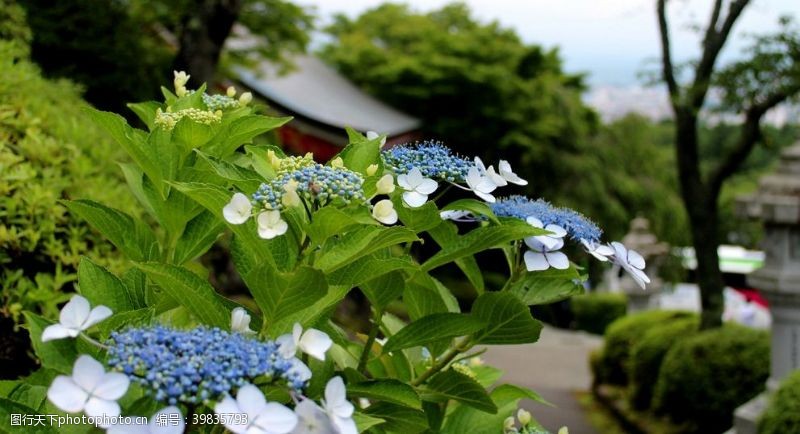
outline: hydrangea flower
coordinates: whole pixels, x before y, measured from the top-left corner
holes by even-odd
[[[77,337],[80,333],[112,315],[112,311],[107,307],[102,305],[91,308],[88,300],[82,296],[78,295],[74,295],[69,302],[64,305],[60,312],[59,322],[45,328],[41,336],[42,342],[69,337],[73,338]]]
[[[306,379],[300,379],[295,372],[290,372],[293,366],[291,362],[282,357],[275,342],[252,339],[240,333],[230,333],[214,328],[200,327],[190,330],[177,330],[159,326],[143,328],[131,328],[111,334],[108,353],[108,364],[115,370],[123,373],[160,401],[173,405],[178,403],[195,404],[207,401],[249,383],[262,376],[273,379],[283,379],[294,389],[302,389],[306,384]]]
[[[386,225],[391,225],[395,224],[398,220],[398,215],[391,200],[384,199],[377,202],[374,206],[372,212],[372,216],[378,221]]]
[[[257,223],[258,235],[264,239],[271,239],[286,233],[288,229],[288,223],[282,219],[279,211],[275,210],[270,210],[259,213],[256,219]]]
[[[202,95],[202,99],[207,108],[212,111],[222,110],[239,107],[240,105],[239,101],[231,96],[218,94],[214,95],[209,95],[205,93]]]
[[[319,330],[311,328],[304,331],[302,327],[298,322],[293,325],[292,333],[279,336],[276,341],[279,346],[278,350],[284,358],[289,359],[294,357],[298,349],[307,354],[319,360],[324,361],[326,352],[331,347],[333,342],[327,334]]]
[[[627,249],[624,245],[618,242],[612,242],[611,246],[614,250],[614,256],[615,262],[627,272],[642,289],[645,289],[647,283],[650,283],[650,279],[644,271],[646,264],[644,258],[636,251]]]
[[[179,121],[185,117],[190,119],[195,122],[207,125],[215,124],[220,122],[222,118],[222,111],[218,110],[204,110],[193,108],[184,109],[174,112],[162,111],[159,107],[156,112],[156,116],[154,120],[155,125],[163,129],[171,131]]]
[[[466,179],[466,182],[470,190],[474,192],[479,197],[489,203],[493,203],[497,200],[491,193],[498,187],[488,174],[481,174],[478,167],[472,167],[468,172]]]
[[[523,196],[515,195],[499,199],[494,203],[489,205],[497,217],[510,217],[525,220],[529,217],[534,217],[541,221],[545,226],[553,224],[565,229],[570,237],[575,240],[585,240],[598,243],[603,232],[596,224],[578,212],[565,208],[558,208],[541,199],[533,200]]]
[[[54,379],[47,392],[48,399],[58,408],[69,413],[83,412],[92,417],[99,417],[105,415],[117,417],[120,413],[120,406],[116,401],[122,397],[127,391],[129,386],[129,379],[124,375],[117,373],[107,373],[101,363],[87,355],[81,355],[76,361],[73,367],[72,376],[59,375]]]
[[[324,393],[323,408],[328,415],[331,422],[339,434],[358,434],[357,428],[352,416],[354,412],[354,407],[346,398],[346,390],[345,385],[341,377],[337,376],[330,379],[326,385]]]
[[[472,162],[465,158],[455,154],[440,142],[427,141],[423,143],[399,145],[382,152],[383,159],[387,167],[397,174],[407,174],[416,167],[424,177],[455,183],[464,183],[469,169],[474,166]]]
[[[235,399],[228,395],[214,406],[214,411],[223,417],[227,429],[236,434],[289,434],[297,425],[298,419],[294,412],[281,404],[274,402],[268,402],[261,391],[250,383],[239,388]],[[237,419],[236,415],[243,415]]]
[[[557,239],[556,243],[549,246],[543,243],[536,237],[529,237],[524,240],[530,250],[526,252],[523,257],[528,271],[542,271],[550,268],[561,269],[561,270],[569,268],[569,260],[565,254],[559,251],[564,245],[563,239]]]
[[[245,195],[241,193],[235,193],[232,197],[230,202],[223,208],[223,216],[226,221],[232,224],[237,225],[245,223],[250,218],[252,210],[252,205],[250,199]]]
[[[349,204],[353,202],[362,203],[366,201],[363,191],[363,178],[358,174],[345,168],[335,168],[314,163],[310,165],[304,165],[304,160],[293,160],[300,168],[277,177],[268,183],[263,183],[253,195],[253,199],[267,209],[279,210],[283,208],[282,197],[286,193],[285,184],[292,182],[296,183],[295,191],[301,198],[311,202],[318,201],[323,205],[331,201],[338,201],[344,204]],[[281,168],[287,159],[281,159]]]
[[[254,334],[256,331],[251,330],[249,326],[251,321],[251,317],[245,309],[241,307],[237,307],[233,309],[231,316],[231,331],[236,332],[247,334]]]
[[[498,164],[499,175],[508,182],[522,186],[528,185],[528,182],[520,177],[515,173],[513,171],[508,161],[504,160],[500,160]]]
[[[432,179],[424,177],[420,169],[415,167],[406,174],[400,174],[397,178],[398,184],[405,192],[402,194],[403,202],[410,207],[415,208],[424,205],[428,198],[428,195],[432,194],[438,187],[438,183]]]

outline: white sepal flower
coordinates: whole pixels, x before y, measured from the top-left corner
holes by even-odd
[[[279,211],[275,210],[270,210],[266,211],[262,211],[257,217],[258,235],[264,239],[272,239],[286,233],[288,229],[288,224],[282,219]]]
[[[368,140],[372,140],[376,139],[381,136],[377,133],[373,131],[367,131],[366,133],[366,137]],[[385,136],[380,140],[380,145],[381,147],[385,145],[386,141],[386,137]]]
[[[290,359],[294,357],[298,349],[307,354],[319,360],[324,361],[326,353],[333,343],[329,336],[324,332],[311,328],[304,331],[302,327],[299,323],[295,323],[291,334],[286,334],[279,336],[276,340],[279,346],[278,350],[284,358]]]
[[[493,192],[498,186],[487,176],[480,173],[478,168],[473,166],[473,167],[469,169],[466,180],[469,190],[473,191],[476,195],[485,201],[491,203],[495,203],[495,197],[489,193]]]
[[[330,419],[324,410],[320,407],[312,400],[308,399],[304,399],[295,407],[295,413],[298,418],[298,424],[292,434],[329,434],[337,432]]]
[[[391,193],[395,190],[394,177],[390,174],[386,174],[377,181],[376,186],[376,194],[387,194]]]
[[[386,225],[391,225],[395,224],[398,220],[398,215],[391,200],[385,199],[377,202],[374,206],[372,212],[372,216],[378,221]]]
[[[127,376],[121,373],[106,373],[101,363],[87,355],[81,355],[76,361],[73,367],[72,376],[61,375],[56,377],[51,384],[47,392],[48,399],[58,408],[69,413],[83,412],[87,415],[93,417],[104,416],[120,416],[120,406],[116,401],[122,397],[127,391],[129,386],[129,380]]]
[[[343,381],[341,377],[337,376],[329,380],[325,388],[323,404],[324,409],[339,434],[358,434],[357,428],[352,416],[354,412],[354,407],[346,398],[346,389]]]
[[[288,373],[297,377],[300,381],[305,382],[311,379],[312,375],[312,372],[308,366],[297,357],[293,357],[288,360],[291,366],[287,371]]]
[[[377,171],[379,167],[377,164],[371,164],[367,167],[366,172],[367,176],[371,176],[378,172]]]
[[[531,413],[524,409],[520,408],[517,413],[517,418],[522,425],[526,425],[531,422],[532,418],[532,417]]]
[[[69,337],[73,338],[77,337],[80,333],[112,315],[112,311],[107,307],[102,305],[91,308],[88,300],[82,296],[78,295],[74,295],[68,303],[64,305],[60,312],[59,323],[48,326],[43,332],[41,337],[42,342]]]
[[[514,173],[508,161],[504,160],[500,160],[499,164],[498,162],[499,175],[507,181],[507,182],[523,186],[528,184],[528,181],[524,180]]]
[[[478,173],[482,176],[487,178],[494,184],[499,187],[507,185],[507,181],[494,170],[493,166],[486,167],[480,158],[476,156],[474,160],[475,167],[478,169]]]
[[[256,331],[251,330],[249,326],[251,321],[251,317],[245,309],[241,307],[237,307],[233,309],[231,316],[231,329],[233,332],[237,332],[245,334],[254,334]]]
[[[294,412],[288,408],[276,402],[267,402],[262,392],[253,385],[247,384],[239,389],[235,400],[229,395],[215,405],[214,410],[217,415],[224,415],[223,420],[229,422],[224,426],[235,434],[287,434],[293,431],[297,425],[298,419]],[[245,414],[247,423],[234,423],[242,421],[230,416],[236,414]]]
[[[543,243],[536,237],[526,237],[525,244],[532,250],[526,251],[523,257],[528,271],[542,271],[550,268],[561,269],[561,270],[569,268],[569,261],[566,255],[558,250],[563,247],[564,243],[562,239],[558,239],[556,244],[549,247]]]
[[[534,237],[548,248],[548,250],[556,250],[561,248],[553,248],[561,241],[563,246],[562,238],[567,234],[565,229],[560,226],[553,224],[544,225],[542,221],[535,217],[529,216],[526,220],[527,223],[536,228],[547,230],[550,234],[536,236]]]
[[[580,240],[586,251],[588,253],[597,259],[603,262],[609,261],[609,257],[613,256],[615,253],[614,249],[607,245],[594,242],[583,239]]]
[[[106,434],[183,434],[185,427],[184,417],[176,406],[169,406],[160,410],[150,418],[148,424],[144,425],[138,424],[123,424],[113,425],[107,428]]]
[[[413,208],[419,207],[425,204],[429,195],[436,191],[438,187],[438,183],[432,179],[423,177],[422,173],[418,168],[414,167],[406,174],[398,175],[397,180],[398,185],[406,191],[402,195],[404,203]]]
[[[299,206],[302,204],[301,199],[297,192],[298,182],[295,180],[291,179],[283,185],[284,193],[281,199],[282,204],[286,207],[290,207]]]
[[[236,192],[232,197],[230,201],[223,209],[223,218],[229,223],[236,225],[243,224],[250,218],[252,210],[252,204],[249,198],[245,194]]]
[[[239,101],[238,99],[240,105],[242,106],[246,106],[248,104],[252,101],[253,97],[251,92],[245,92],[240,95]]]
[[[183,87],[187,84],[189,79],[191,76],[185,73],[187,72],[183,71],[173,71],[174,75],[174,86],[176,89],[182,87]]]
[[[616,242],[612,242],[611,245],[614,250],[614,255],[615,263],[622,267],[625,271],[629,273],[636,283],[643,289],[645,289],[647,283],[651,281],[644,271],[646,264],[644,258],[636,251],[627,249],[622,243]]]
[[[232,98],[236,95],[236,91],[235,87],[231,86],[229,86],[226,90],[226,95],[231,98]]]
[[[472,215],[470,211],[460,210],[445,210],[440,212],[440,217],[444,220],[450,220],[460,222],[472,222],[476,220]]]

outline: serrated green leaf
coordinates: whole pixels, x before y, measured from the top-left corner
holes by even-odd
[[[515,413],[519,405],[519,401],[526,398],[535,399],[521,388],[509,385],[500,385],[492,391],[490,395],[498,410],[494,415],[466,406],[458,406],[448,415],[442,434],[461,434],[467,432],[503,433],[503,423],[506,417]]]
[[[429,428],[425,414],[422,411],[399,405],[384,402],[380,402],[370,406],[362,412],[366,415],[382,419],[386,422],[376,427],[387,432],[409,434],[415,434],[423,432]]]
[[[73,363],[78,355],[75,340],[71,339],[61,339],[42,342],[41,335],[45,328],[55,323],[29,312],[23,312],[26,319],[26,324],[34,351],[42,366],[53,369],[61,373],[71,373]]]
[[[396,334],[390,337],[383,348],[384,353],[417,346],[424,346],[432,342],[468,335],[483,328],[487,325],[482,321],[469,315],[457,313],[436,313],[418,319],[410,323]]]
[[[471,283],[479,295],[485,291],[485,286],[482,273],[478,264],[474,256],[468,255],[454,261]],[[451,222],[442,222],[441,224],[430,230],[428,232],[437,244],[443,248],[458,240],[458,231],[455,225]]]
[[[128,108],[132,110],[143,123],[145,123],[149,130],[154,130],[154,122],[157,110],[162,105],[158,102],[154,101],[147,101],[145,102],[127,104]]]
[[[518,223],[506,223],[500,226],[490,226],[477,228],[462,236],[447,245],[439,252],[422,265],[423,271],[428,271],[453,261],[488,249],[501,247],[512,241],[522,239],[529,236],[540,235],[548,232],[523,222]]]
[[[386,421],[383,419],[367,415],[359,411],[357,411],[353,414],[353,418],[356,424],[357,429],[359,433],[363,433],[367,431],[371,428],[381,424]]]
[[[187,223],[182,235],[178,240],[176,244],[174,258],[174,263],[178,264],[182,264],[195,258],[201,255],[207,251],[219,237],[225,229],[225,224],[217,217],[211,214],[208,210],[205,210]]]
[[[396,404],[416,409],[421,409],[421,401],[419,396],[413,387],[401,381],[394,379],[375,379],[347,385],[347,394],[351,396],[367,398],[371,400],[382,401]]]
[[[529,309],[519,298],[509,292],[489,292],[480,296],[473,304],[471,314],[489,324],[474,335],[475,342],[479,344],[519,344],[537,342],[543,324],[531,317]]]
[[[158,257],[158,244],[152,230],[141,222],[133,219],[123,212],[89,200],[76,200],[74,201],[63,201],[64,205],[73,213],[85,220],[131,259],[135,261],[145,261]]]
[[[498,411],[497,407],[483,387],[473,379],[463,374],[452,369],[448,369],[435,375],[428,381],[426,391],[422,397],[427,400],[431,399],[438,400],[442,399],[447,400],[451,399],[485,412],[494,414]]]
[[[104,339],[108,337],[112,331],[119,330],[129,326],[139,326],[148,325],[153,321],[155,309],[151,308],[145,308],[141,309],[118,313],[115,312],[112,316],[97,325],[101,339]]]
[[[177,122],[172,131],[172,135],[173,141],[180,145],[185,152],[201,147],[207,143],[214,135],[215,132],[213,126],[200,123],[185,115]]]
[[[140,269],[154,282],[159,285],[164,292],[176,302],[185,307],[196,318],[204,324],[221,328],[226,330],[230,328],[230,316],[228,311],[222,303],[217,299],[217,295],[213,287],[205,280],[185,268],[167,264],[151,263],[138,263],[134,265]]]
[[[133,301],[133,305],[136,310],[147,306],[145,292],[146,294],[146,277],[141,270],[134,268],[130,268],[120,277],[126,288],[128,294],[128,298]]]
[[[277,118],[258,115],[247,115],[235,120],[221,129],[211,141],[208,152],[219,157],[224,157],[231,154],[242,145],[252,142],[253,138],[259,135],[284,125],[292,119],[291,117],[285,117]]]
[[[102,305],[106,306],[116,313],[133,310],[136,305],[136,300],[131,298],[129,292],[121,280],[116,276],[104,268],[96,264],[84,256],[79,264],[78,273],[78,281],[80,288],[80,293],[89,300],[92,306]]]
[[[410,208],[403,203],[402,198],[402,192],[397,188],[391,196],[395,211],[397,212],[399,220],[407,227],[418,233],[428,231],[442,223],[438,208],[433,201],[429,201],[422,206],[417,208]]]
[[[413,231],[402,227],[392,227],[388,228],[371,226],[364,226],[345,234],[336,241],[325,246],[323,252],[315,263],[317,267],[326,272],[331,272],[344,265],[362,257],[378,251],[382,249],[403,243],[415,241],[419,239]]]
[[[377,308],[382,309],[402,295],[405,285],[405,279],[401,271],[395,271],[365,282],[359,286],[362,291],[369,300],[371,304]]]
[[[340,234],[359,224],[351,215],[334,207],[323,207],[314,213],[312,217],[312,222],[306,229],[307,234],[316,245],[320,245],[329,238],[335,235]]]
[[[394,257],[388,258],[377,257],[374,255],[369,255],[361,258],[328,274],[328,282],[333,285],[341,285],[349,287],[355,287],[362,283],[396,270],[407,269],[414,269],[418,267],[407,258]]]
[[[220,159],[214,157],[197,150],[194,151],[220,176],[232,182],[240,190],[248,192],[253,192],[257,190],[263,181],[260,179],[260,175],[256,172],[247,168],[241,167]]]
[[[371,140],[367,139],[354,130],[348,128],[348,135],[351,142],[336,156],[342,158],[345,167],[358,173],[365,174],[368,167],[373,164],[378,164],[380,160],[380,137]]]
[[[281,273],[270,265],[262,264],[249,272],[245,278],[251,293],[262,312],[263,321],[268,327],[272,325],[278,320],[312,305],[327,293],[327,284],[324,274],[318,270],[305,266],[300,267],[292,273]]]
[[[584,292],[583,286],[579,282],[579,275],[573,264],[567,270],[559,270],[552,268],[542,271],[526,272],[520,280],[511,285],[509,291],[518,296],[526,305],[537,305],[553,303]]]

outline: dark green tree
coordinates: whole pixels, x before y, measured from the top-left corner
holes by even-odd
[[[717,250],[719,244],[720,196],[724,183],[741,169],[753,149],[763,139],[762,120],[768,110],[800,93],[800,35],[783,19],[781,32],[757,38],[743,59],[721,68],[716,68],[719,54],[731,35],[731,31],[750,1],[746,0],[715,0],[702,38],[700,59],[688,66],[694,74],[686,81],[680,69],[672,60],[670,34],[665,0],[657,0],[657,9],[662,51],[662,79],[668,90],[675,119],[675,143],[677,167],[683,201],[689,220],[693,244],[697,255],[697,275],[703,311],[701,325],[704,329],[721,325],[723,283]],[[720,150],[714,164],[704,164],[702,148],[708,145],[701,142],[699,133],[701,109],[708,108],[708,93],[714,87],[722,93],[719,109],[742,117],[736,141]]]

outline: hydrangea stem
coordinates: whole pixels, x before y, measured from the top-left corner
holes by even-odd
[[[473,345],[470,341],[469,337],[466,337],[444,353],[441,358],[436,361],[431,367],[411,382],[411,386],[418,386],[422,384],[432,376],[445,368],[460,354],[469,350]]]
[[[104,350],[108,350],[109,346],[105,345],[83,333],[79,335],[86,340],[86,341],[95,346]]]
[[[372,347],[374,345],[379,329],[380,320],[383,314],[383,309],[374,309],[374,318],[370,328],[367,340],[361,354],[357,370],[367,375],[366,366],[368,362]]]

